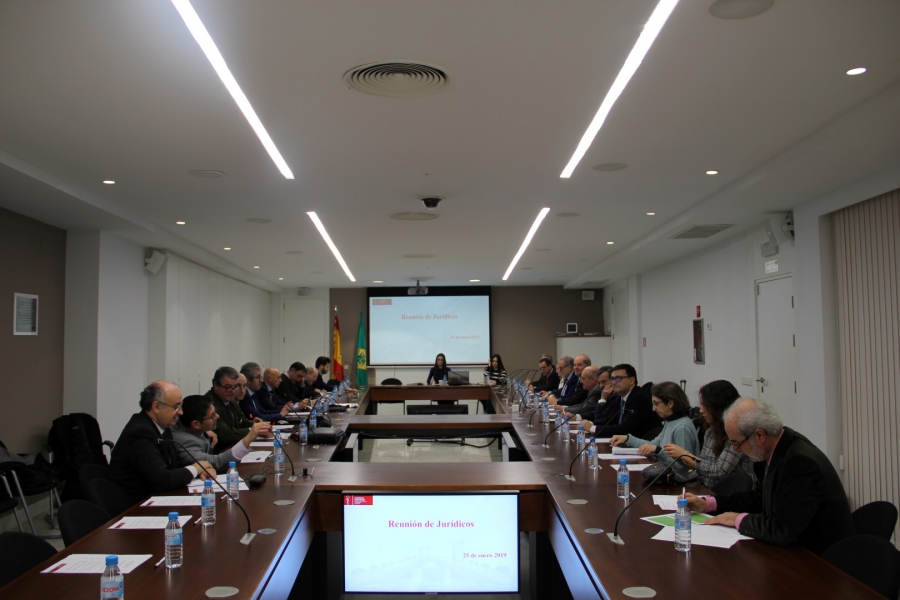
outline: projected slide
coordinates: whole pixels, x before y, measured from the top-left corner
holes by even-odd
[[[489,296],[436,296],[389,297],[369,297],[369,363],[373,365],[384,364],[410,364],[433,365],[437,354],[444,353],[449,364],[486,363],[490,358]]]
[[[519,570],[517,500],[515,495],[348,495],[343,496],[345,589],[347,593],[379,592],[384,593],[517,593],[519,589]]]

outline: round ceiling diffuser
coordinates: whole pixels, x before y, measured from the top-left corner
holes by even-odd
[[[433,66],[412,62],[384,62],[357,66],[344,73],[344,79],[348,86],[362,92],[375,95],[398,98],[427,96],[437,93],[449,85],[449,78],[443,70]]]

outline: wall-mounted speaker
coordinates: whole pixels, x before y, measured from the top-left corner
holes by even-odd
[[[156,250],[152,250],[150,255],[145,258],[145,269],[155,276],[162,268],[167,258],[166,255]]]
[[[578,333],[578,327],[577,323],[567,323],[567,327],[566,332],[569,334],[574,334]]]
[[[297,296],[302,297],[308,296],[310,294],[311,288],[302,287],[297,289]]]
[[[582,293],[582,300],[585,301],[591,301],[595,300],[595,292],[592,290],[583,290]]]
[[[771,219],[765,222],[765,228],[768,239],[771,244],[775,246],[794,239],[793,228],[793,223],[792,214],[789,213],[783,217],[779,217]]]

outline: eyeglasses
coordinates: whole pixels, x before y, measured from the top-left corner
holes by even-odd
[[[168,407],[171,408],[176,411],[180,410],[182,407],[182,403],[177,403],[173,405],[165,402],[160,401],[156,401],[160,404]]]
[[[230,385],[232,384],[224,384],[226,385],[219,384],[215,384],[222,388],[226,391],[230,391],[229,392],[234,390],[240,386],[240,384]]]
[[[210,420],[214,420],[218,418],[218,416],[217,412],[214,411],[210,416],[205,417],[200,421]]]
[[[262,375],[258,374],[256,375],[251,377],[250,380],[261,380],[263,379]]]
[[[651,401],[653,406],[659,406],[667,403],[660,401],[653,400]]]
[[[738,451],[740,450],[744,443],[748,441],[750,438],[748,437],[750,436],[746,437],[742,440],[741,441],[729,440],[729,442],[733,450]]]
[[[620,383],[622,380],[630,378],[629,376],[614,376],[616,377],[611,377],[611,381],[615,382],[616,383]]]

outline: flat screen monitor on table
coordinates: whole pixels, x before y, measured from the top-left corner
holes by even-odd
[[[518,494],[513,491],[456,493],[348,492],[343,493],[343,529],[344,581],[346,593],[519,593]]]

